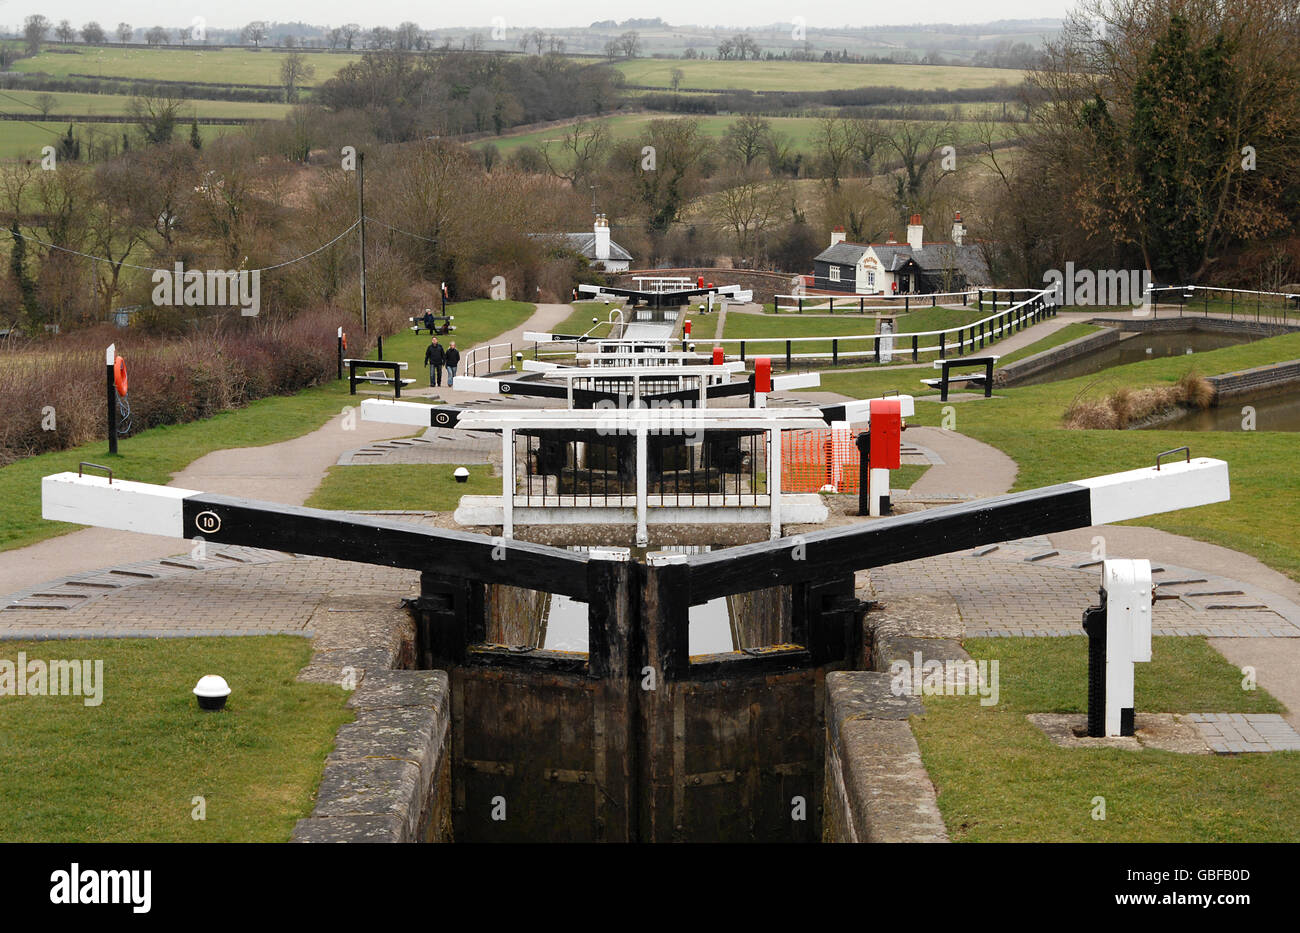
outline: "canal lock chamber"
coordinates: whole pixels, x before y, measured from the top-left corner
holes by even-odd
[[[418,667],[447,671],[451,686],[451,808],[454,839],[463,842],[820,842],[825,762],[824,674],[862,666],[864,604],[855,597],[853,574],[754,588],[761,579],[733,573],[724,560],[713,574],[687,563],[711,552],[707,546],[633,552],[626,548],[576,549],[575,565],[524,586],[425,572],[412,610],[416,621]]]

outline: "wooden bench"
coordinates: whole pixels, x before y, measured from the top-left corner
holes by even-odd
[[[414,384],[414,379],[401,377],[400,372],[408,368],[407,362],[357,359],[345,359],[344,363],[348,366],[350,394],[355,396],[358,383],[362,382],[378,385],[392,385],[394,389],[394,398],[400,398],[401,387]],[[375,367],[375,370],[357,374],[360,366]],[[392,375],[388,375],[384,370],[391,371]]]
[[[993,381],[993,368],[999,358],[996,354],[979,357],[967,357],[956,359],[936,359],[933,364],[934,368],[943,370],[940,379],[924,379],[920,380],[924,385],[940,388],[941,401],[947,401],[950,384],[955,381],[983,385],[985,397],[991,397]],[[951,369],[964,366],[982,366],[986,370],[982,373],[951,375]]]
[[[425,327],[423,316],[409,318],[414,333],[418,336],[422,328],[429,331],[430,335],[447,335],[456,329],[450,322],[454,320],[454,316],[446,315],[434,315],[434,326],[432,331]]]

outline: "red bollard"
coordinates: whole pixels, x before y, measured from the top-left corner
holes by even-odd
[[[723,365],[724,361],[724,349],[720,346],[714,346],[712,353],[712,361],[713,365]]]
[[[755,393],[770,393],[772,389],[771,362],[770,357],[759,357],[755,359]]]
[[[691,335],[692,323],[690,319],[686,319],[684,322],[684,336],[688,339]]]

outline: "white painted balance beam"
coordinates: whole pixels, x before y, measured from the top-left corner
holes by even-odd
[[[179,538],[201,535],[220,542],[222,538],[221,512],[235,503],[292,511],[291,507],[213,496],[193,490],[66,472],[42,478],[42,516],[48,520]],[[1047,504],[1075,497],[1076,493],[1087,492],[1088,516],[1080,516],[1080,528],[1228,501],[1230,496],[1228,463],[1212,458],[1196,458],[1187,461],[1105,475],[989,500],[991,509],[1001,500],[1019,500],[1036,491]],[[276,548],[281,542],[274,522],[257,531],[263,547]],[[326,516],[347,514],[298,509],[303,514]],[[300,553],[312,553],[298,540],[293,549]],[[216,519],[216,528],[204,528],[204,520]],[[187,507],[193,519],[186,521]],[[1032,534],[1032,522],[1024,529]]]

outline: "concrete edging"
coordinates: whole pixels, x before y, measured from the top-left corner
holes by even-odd
[[[370,618],[359,627],[347,622],[316,633],[314,657],[299,675],[299,680],[358,685],[346,704],[357,712],[355,720],[338,728],[333,751],[327,756],[312,815],[297,822],[291,842],[435,842],[451,840],[450,791],[450,685],[446,671],[405,669],[414,662],[413,624],[404,608]]]

